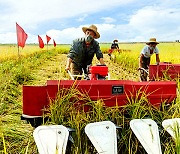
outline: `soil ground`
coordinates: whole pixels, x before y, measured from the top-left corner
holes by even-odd
[[[70,79],[70,78],[67,72],[66,74],[65,68],[66,64],[67,56],[66,54],[58,54],[57,56],[53,57],[47,61],[42,65],[37,69],[39,70],[33,70],[32,72],[35,77],[35,79],[36,80],[32,81],[32,84],[42,85],[45,84],[47,80],[59,80]],[[104,59],[105,63],[108,67],[109,72],[111,81],[112,80],[131,80],[138,81],[139,79],[138,74],[138,70],[136,74],[135,74],[129,71],[118,64],[111,61],[108,55],[106,54],[104,54]],[[95,65],[99,63],[97,59],[95,57],[92,64]]]

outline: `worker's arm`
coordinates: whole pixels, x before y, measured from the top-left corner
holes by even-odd
[[[156,63],[158,66],[160,61],[159,54],[156,54]]]
[[[69,58],[68,57],[67,62],[65,70],[67,71],[70,70],[71,62],[72,64],[72,60],[73,59]]]
[[[142,68],[142,60],[144,56],[142,53],[140,56],[139,64],[139,68]]]
[[[117,43],[116,49],[119,49],[119,47]]]
[[[99,61],[101,65],[105,65],[103,58],[100,58]]]

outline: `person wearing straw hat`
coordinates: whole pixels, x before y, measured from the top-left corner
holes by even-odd
[[[82,75],[83,72],[83,70],[86,75],[87,73],[87,68],[90,64],[91,65],[93,58],[95,54],[101,65],[105,65],[103,58],[103,55],[100,49],[99,43],[94,39],[96,39],[100,38],[100,35],[98,31],[97,32],[97,28],[95,25],[91,25],[88,27],[82,27],[82,31],[84,32],[85,36],[86,37],[79,38],[73,41],[73,42],[68,55],[67,54],[68,59],[67,60],[66,71],[72,70],[71,71],[73,75]],[[77,78],[80,79],[82,78]]]
[[[159,65],[160,60],[159,55],[159,51],[157,47],[155,46],[158,44],[159,44],[156,40],[156,38],[150,38],[150,39],[147,43],[146,41],[146,45],[142,50],[140,56],[139,64],[140,76],[141,81],[147,81],[148,71],[150,63],[150,57],[154,54],[156,54],[156,64]]]
[[[116,41],[115,39],[111,45],[111,49],[119,49],[118,43],[115,42],[118,42],[117,38]]]
[[[115,41],[114,39],[112,45],[111,43],[111,47],[108,51],[108,54],[110,57],[111,60],[111,55],[114,50],[119,50],[119,48],[118,43],[115,43],[119,41],[116,39]]]

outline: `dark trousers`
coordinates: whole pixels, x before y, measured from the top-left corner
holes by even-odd
[[[149,69],[150,62],[150,58],[147,58],[143,57],[142,62],[142,68],[147,69]],[[147,77],[148,75],[144,70],[140,70],[140,77],[141,81],[147,81]]]
[[[72,65],[71,70],[71,71],[73,75],[82,75],[83,72],[81,67],[80,67],[74,63],[72,63],[71,67]],[[75,80],[81,80],[81,77],[74,77]]]
[[[84,70],[85,78],[87,76],[88,72],[88,68],[87,67],[91,65],[85,66],[83,66],[81,67],[74,63],[72,63],[71,71],[73,75],[82,75]],[[82,77],[75,77],[76,80],[81,80]]]

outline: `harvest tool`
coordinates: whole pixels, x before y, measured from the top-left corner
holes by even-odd
[[[158,108],[162,107],[161,106],[162,102],[165,102],[168,106],[177,96],[177,85],[175,81],[153,81],[139,82],[128,80],[104,80],[108,74],[108,70],[107,66],[92,66],[90,69],[89,80],[48,80],[45,86],[40,86],[24,85],[23,88],[23,110],[22,119],[24,119],[31,123],[32,126],[36,127],[42,123],[44,111],[44,108],[47,108],[51,100],[55,100],[58,92],[61,89],[68,89],[72,88],[72,86],[79,90],[82,93],[87,93],[92,101],[96,101],[100,99],[103,100],[105,107],[120,106],[126,105],[129,101],[129,99],[135,100],[136,98],[141,99],[144,95],[147,96],[148,103],[149,103]],[[81,101],[79,104],[86,103]]]
[[[177,96],[177,85],[175,81],[151,81],[139,82],[128,80],[109,80],[108,70],[108,66],[91,66],[89,69],[88,78],[84,78],[84,80],[74,80],[74,77],[68,72],[72,80],[48,80],[46,84],[41,86],[24,85],[22,90],[23,94],[23,108],[22,119],[26,120],[31,123],[32,127],[37,127],[34,132],[34,137],[40,153],[47,154],[42,150],[48,151],[52,151],[60,154],[64,154],[66,149],[67,142],[69,134],[69,130],[63,126],[39,126],[46,120],[43,116],[46,111],[45,108],[48,108],[50,103],[57,98],[58,92],[61,90],[67,90],[72,88],[72,87],[76,88],[79,92],[88,94],[89,98],[93,101],[102,100],[105,107],[124,106],[131,100],[133,101],[139,99],[145,95],[147,98],[147,102],[144,103],[149,103],[155,107],[160,108],[162,103],[171,104]],[[88,124],[85,129],[87,135],[99,153],[109,154],[107,153],[117,154],[117,138],[116,129],[115,125],[111,122],[106,121],[103,122]],[[131,127],[140,141],[141,143],[149,154],[161,154],[161,149],[159,141],[158,131],[155,122],[149,119],[144,119],[138,120],[136,119],[131,121]],[[75,101],[81,106],[79,109],[82,109],[86,112],[92,109],[84,104],[86,100],[80,100],[79,102]],[[62,132],[60,134],[57,132]],[[145,140],[143,139],[145,136]]]
[[[162,122],[162,125],[164,128],[173,138],[174,139],[176,140],[180,138],[180,118],[176,118],[172,119],[167,119]]]
[[[108,72],[108,67],[104,65],[99,65],[93,66],[89,65],[87,68],[87,74],[85,74],[83,68],[82,71],[83,72],[82,75],[73,75],[68,69],[68,73],[71,79],[71,80],[75,80],[77,78],[88,80],[104,80],[108,78],[109,80],[110,78]]]
[[[132,130],[144,148],[148,154],[162,154],[160,142],[159,131],[158,132],[158,127],[156,123],[156,122],[151,119],[134,119],[130,121],[130,126]]]
[[[101,153],[104,154],[117,154],[117,141],[116,128],[115,124],[109,121],[104,121],[100,122],[90,123],[85,127],[85,132],[92,143],[96,149],[99,154]]]
[[[65,154],[66,150],[67,143],[69,134],[69,132],[67,128],[61,125],[52,125],[50,126],[40,126],[35,129],[33,133],[34,138],[40,154]]]
[[[180,64],[173,64],[169,62],[163,62],[159,63],[159,65],[150,65],[149,68],[149,78],[150,80],[154,80],[158,79],[167,78],[171,80],[173,79],[180,78]]]

